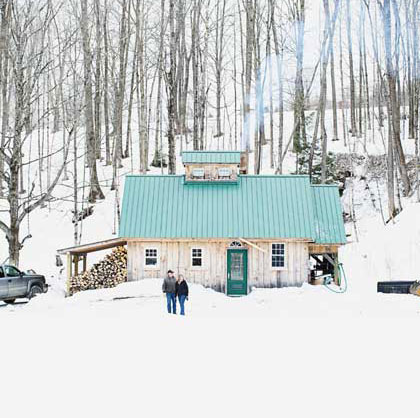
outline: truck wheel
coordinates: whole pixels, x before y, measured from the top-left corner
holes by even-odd
[[[32,286],[29,293],[28,298],[31,299],[39,294],[43,293],[43,291],[41,287],[37,285],[33,285],[35,286]]]
[[[7,304],[13,304],[15,301],[15,299],[8,299],[3,301]]]

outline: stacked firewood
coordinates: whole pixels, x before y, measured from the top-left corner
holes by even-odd
[[[127,281],[127,251],[125,247],[121,246],[116,248],[101,261],[93,265],[91,269],[70,279],[68,289],[70,295],[82,291],[92,289],[110,288]]]

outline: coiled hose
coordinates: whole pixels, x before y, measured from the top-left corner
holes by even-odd
[[[338,263],[337,270],[339,278],[339,281],[340,285],[338,290],[332,287],[330,287],[325,281],[324,285],[327,289],[335,293],[342,294],[346,292],[348,287],[348,284],[346,275],[342,263]]]

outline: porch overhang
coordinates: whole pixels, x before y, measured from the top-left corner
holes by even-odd
[[[100,251],[120,246],[127,245],[127,239],[123,238],[114,238],[112,239],[104,240],[86,244],[65,248],[57,250],[58,254],[64,255],[67,254],[76,255],[80,255],[98,251]]]

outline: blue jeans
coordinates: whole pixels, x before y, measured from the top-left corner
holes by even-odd
[[[180,308],[181,312],[180,313],[181,315],[185,315],[184,307],[185,301],[187,296],[185,295],[179,295],[179,300]]]
[[[168,313],[171,313],[176,314],[176,298],[175,293],[166,293],[167,303],[167,307]],[[172,313],[171,310],[171,303],[173,308],[172,309]]]

